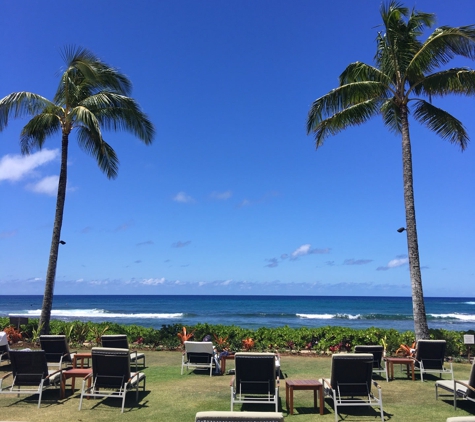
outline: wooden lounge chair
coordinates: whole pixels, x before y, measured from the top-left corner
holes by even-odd
[[[435,386],[436,400],[440,396],[439,389],[442,389],[450,393],[453,398],[454,410],[457,408],[457,400],[458,398],[475,402],[475,368],[473,364],[472,364],[470,376],[468,380],[436,380]]]
[[[198,412],[195,418],[195,422],[268,422],[284,422],[284,417],[282,413],[276,412],[243,412],[221,411],[206,411],[204,412]]]
[[[126,335],[101,335],[101,341],[102,347],[114,348],[129,349],[129,345],[128,340]],[[145,368],[145,354],[137,352],[135,349],[130,352],[130,357],[131,363],[135,364],[135,370],[138,371],[138,361],[141,360],[142,368]]]
[[[388,382],[388,375],[387,368],[386,364],[383,359],[383,355],[384,349],[382,345],[355,345],[355,353],[371,353],[373,356],[373,373],[380,374],[384,374]]]
[[[10,363],[9,352],[10,351],[8,342],[8,338],[6,333],[2,331],[1,333],[0,331],[0,363],[8,361],[8,363]]]
[[[48,370],[47,362],[45,352],[41,350],[10,350],[10,356],[12,371],[3,376],[0,381],[0,393],[5,394],[25,394],[32,395],[39,394],[38,404],[38,408],[40,408],[43,390],[53,386],[59,387],[61,379],[61,370],[53,371]],[[10,385],[3,384],[10,376],[12,380]]]
[[[445,340],[419,340],[416,346],[414,368],[416,371],[420,371],[421,377],[421,381],[423,381],[424,374],[433,373],[438,373],[441,378],[443,374],[450,374],[453,381],[453,370],[451,361],[448,369],[444,363],[445,358],[446,342]]]
[[[141,372],[130,372],[130,357],[128,349],[122,349],[94,347],[91,352],[92,362],[92,373],[84,378],[82,385],[79,410],[81,410],[84,397],[110,397],[122,399],[121,413],[123,413],[124,409],[126,395],[129,390],[136,390],[136,401],[138,401],[139,393],[139,385],[143,381],[143,389],[145,392],[145,374]],[[92,376],[92,386],[87,386],[88,381]]]
[[[278,410],[279,388],[279,377],[276,371],[276,361],[274,353],[255,353],[239,352],[235,354],[235,375],[231,382],[231,412],[235,403],[273,404],[277,413]]]
[[[215,353],[212,342],[207,342],[185,341],[184,344],[185,349],[182,356],[181,375],[183,375],[184,367],[186,367],[188,371],[190,368],[197,369],[209,370],[210,375],[212,377],[213,367],[216,367],[216,372],[220,372],[220,370]]]
[[[336,354],[332,356],[331,379],[321,379],[323,386],[325,396],[332,398],[334,404],[335,416],[335,421],[338,421],[338,409],[343,406],[363,406],[380,407],[381,420],[384,421],[383,407],[381,389],[377,383],[372,380],[373,364],[373,355],[360,353],[350,354],[344,354]],[[372,393],[372,384],[377,388],[377,396]]]
[[[45,351],[46,359],[49,367],[57,367],[59,370],[72,365],[72,361],[73,355],[69,350],[68,342],[65,335],[40,335],[40,341],[41,349]]]

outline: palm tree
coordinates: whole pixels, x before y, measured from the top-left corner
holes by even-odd
[[[432,104],[432,99],[450,94],[475,95],[475,71],[467,68],[440,69],[457,55],[475,60],[475,26],[449,27],[445,26],[435,29],[425,42],[419,41],[424,29],[433,27],[435,15],[407,9],[394,0],[380,6],[384,29],[377,37],[377,48],[374,66],[359,62],[351,63],[340,76],[338,87],[314,101],[308,114],[307,134],[314,132],[317,150],[327,136],[336,134],[350,126],[362,124],[378,113],[382,116],[384,124],[392,131],[402,136],[403,175],[407,241],[412,293],[413,311],[416,339],[429,339],[429,332],[426,317],[419,257],[413,187],[411,147],[409,128],[410,104],[415,119],[443,138],[465,149],[469,140],[462,123],[450,114]]]
[[[63,58],[66,64],[66,69],[61,77],[58,89],[52,101],[31,92],[15,92],[0,100],[0,132],[7,126],[10,117],[16,118],[26,116],[31,117],[20,133],[21,154],[29,154],[35,149],[41,149],[47,137],[61,132],[61,161],[54,224],[40,322],[41,332],[47,334],[49,330],[58,255],[66,194],[68,149],[69,137],[72,131],[76,129],[78,142],[84,151],[92,155],[97,161],[99,167],[111,180],[117,176],[119,160],[111,146],[104,140],[102,129],[118,131],[123,130],[130,132],[147,145],[153,141],[154,133],[154,126],[135,101],[129,97],[132,86],[128,78],[117,70],[104,63],[89,50],[73,47],[66,47],[63,51]]]

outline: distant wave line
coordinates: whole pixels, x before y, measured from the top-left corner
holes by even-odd
[[[302,319],[321,319],[319,320],[331,319],[364,320],[409,320],[413,319],[413,315],[391,314],[358,314],[354,315],[348,314],[301,314],[297,313],[296,316]],[[475,315],[460,314],[454,313],[448,314],[427,314],[427,318],[430,320],[439,320],[441,319],[459,321],[475,321]]]
[[[51,314],[56,317],[83,318],[114,318],[147,319],[172,319],[181,318],[185,315],[182,313],[129,313],[131,314],[123,313],[119,313],[107,312],[101,309],[77,309],[75,310],[52,310]],[[8,316],[18,316],[39,317],[41,313],[40,309],[36,310],[30,310],[24,313],[12,313]]]

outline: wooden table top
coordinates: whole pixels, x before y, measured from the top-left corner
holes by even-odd
[[[302,386],[317,387],[322,386],[322,383],[317,380],[311,379],[307,380],[286,380],[286,384],[289,386],[293,387],[298,386],[296,387]]]

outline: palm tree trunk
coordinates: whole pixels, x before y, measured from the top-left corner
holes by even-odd
[[[401,109],[402,135],[403,176],[404,186],[404,196],[406,219],[406,230],[412,293],[413,312],[416,340],[429,339],[429,331],[427,323],[423,292],[420,265],[415,211],[415,207],[413,185],[411,145],[409,131],[408,113],[406,105]]]
[[[55,280],[59,247],[66,194],[67,174],[68,140],[68,134],[63,133],[62,140],[61,165],[59,178],[55,217],[51,244],[49,260],[46,277],[45,288],[41,314],[39,322],[40,334],[49,334],[50,330],[50,320],[53,301]]]

